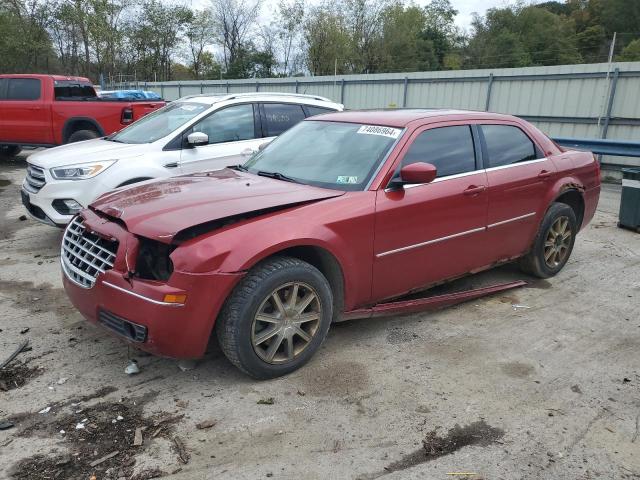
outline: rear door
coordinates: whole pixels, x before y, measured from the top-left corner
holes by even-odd
[[[246,103],[227,106],[215,111],[194,125],[183,133],[183,145],[180,158],[180,168],[183,173],[190,173],[223,168],[227,166],[243,163],[253,152],[257,151],[260,144],[264,141],[261,137],[259,119],[256,111],[258,106],[251,103]],[[189,147],[186,142],[187,136],[193,132],[207,133],[210,144],[196,147]]]
[[[52,143],[50,110],[43,97],[41,80],[36,78],[18,78],[4,78],[0,99],[0,140],[14,143],[31,144],[47,144]]]
[[[436,127],[426,127],[416,131],[401,153],[401,166],[417,162],[431,163],[437,167],[438,177],[429,184],[407,185],[403,188],[381,190],[377,191],[373,273],[373,300],[377,301],[402,294],[420,287],[465,273],[483,264],[484,259],[481,255],[484,248],[488,201],[486,175],[480,162],[480,150],[475,148],[477,136],[468,124],[459,124]]]
[[[260,113],[263,139],[262,143],[267,143],[271,141],[280,134],[292,127],[304,119],[306,115],[303,106],[299,104],[273,103],[262,103],[260,106]]]
[[[530,247],[541,219],[546,209],[546,193],[555,176],[556,169],[551,160],[544,157],[542,149],[517,125],[501,123],[480,125],[479,129],[483,146],[485,164],[489,186],[488,229],[488,243],[496,260],[501,260],[520,255]]]

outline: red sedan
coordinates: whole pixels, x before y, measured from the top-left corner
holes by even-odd
[[[64,233],[61,257],[65,290],[83,315],[144,350],[173,358],[201,358],[214,331],[225,354],[237,367],[257,378],[269,378],[289,373],[307,362],[323,341],[332,322],[346,318],[372,316],[390,301],[439,283],[517,259],[525,272],[541,277],[555,276],[567,263],[578,231],[593,218],[600,191],[599,168],[591,153],[562,150],[535,127],[516,117],[480,112],[440,110],[399,110],[334,113],[311,118],[286,132],[243,165],[215,171],[150,182],[106,194],[75,218]]]

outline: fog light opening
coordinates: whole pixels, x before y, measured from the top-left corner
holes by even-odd
[[[74,215],[80,212],[84,208],[78,202],[72,199],[57,199],[52,202],[52,205],[57,212],[64,215]]]

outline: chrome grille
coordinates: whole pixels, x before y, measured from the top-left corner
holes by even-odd
[[[118,245],[118,241],[110,241],[86,231],[81,217],[76,215],[67,227],[64,233],[61,250],[61,261],[64,274],[72,281],[83,288],[92,288],[98,275],[112,268],[115,260]]]
[[[33,193],[37,193],[46,183],[44,169],[38,167],[28,163],[27,168],[27,173],[24,184],[25,189],[29,192]]]

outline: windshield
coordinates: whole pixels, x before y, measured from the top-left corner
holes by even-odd
[[[107,138],[117,142],[132,144],[141,144],[153,142],[170,134],[193,118],[210,108],[210,105],[200,103],[188,102],[174,102],[150,114],[143,117],[127,128]]]
[[[246,162],[243,166],[253,174],[277,174],[298,182],[326,188],[342,190],[363,190],[385,156],[401,133],[400,129],[349,123],[317,121],[303,121],[280,136],[267,147]]]

